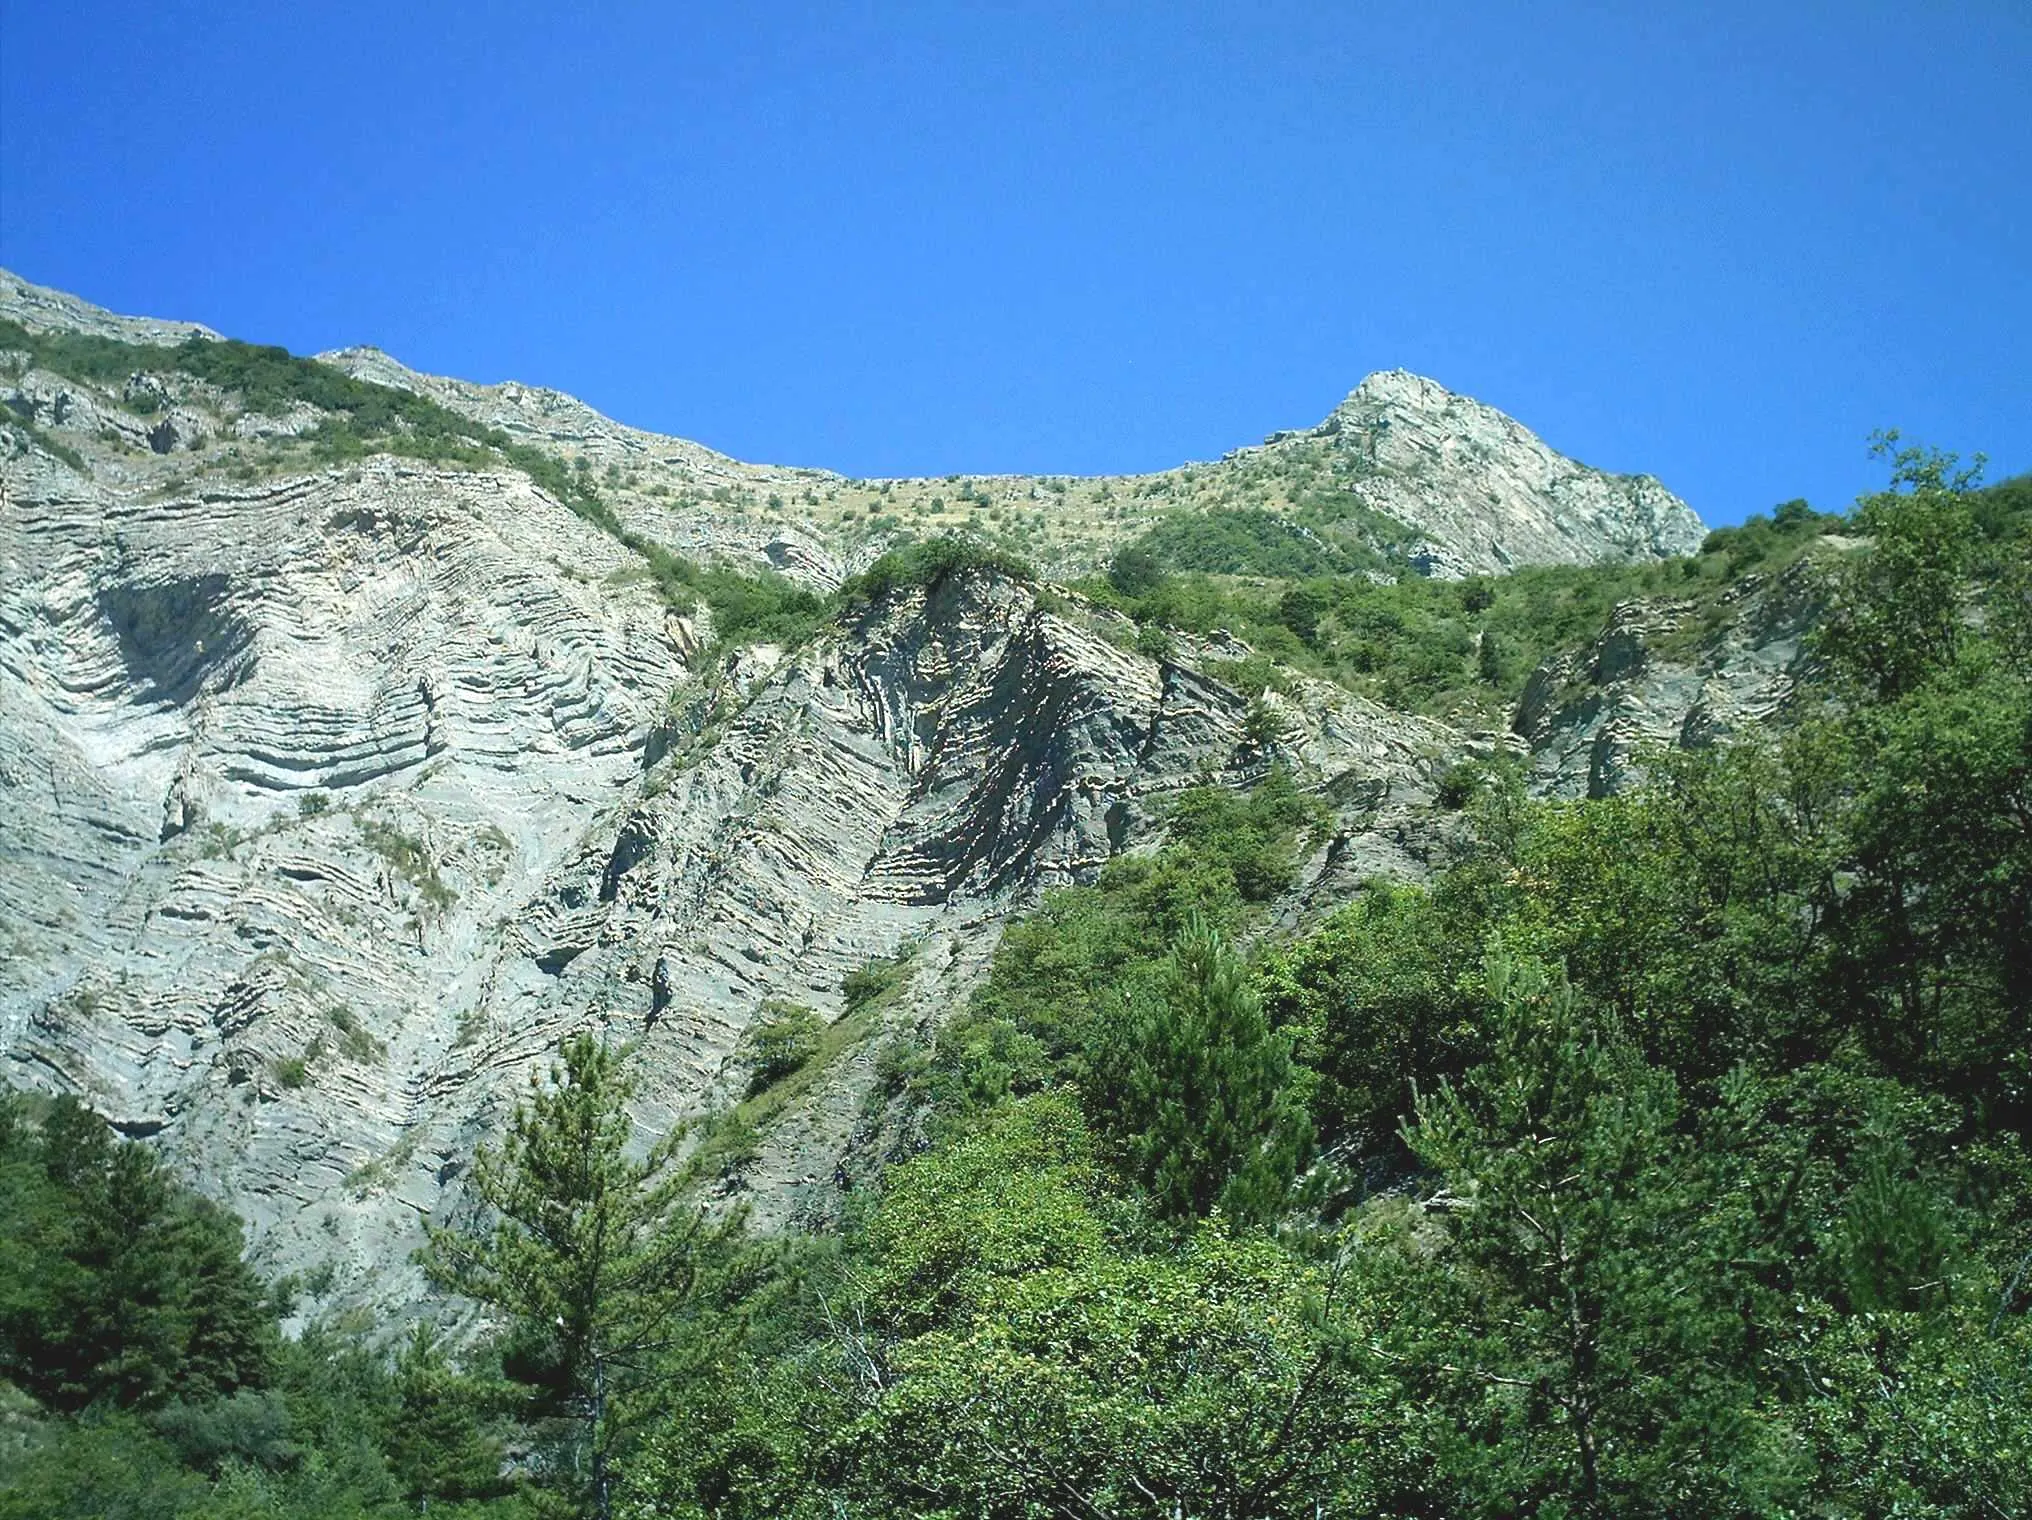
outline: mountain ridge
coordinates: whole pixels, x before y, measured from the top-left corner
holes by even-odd
[[[1383,370],[1366,377],[1318,423],[1208,460],[1139,475],[1092,476],[985,474],[859,479],[826,469],[745,462],[694,441],[631,427],[558,390],[514,380],[484,384],[419,372],[372,346],[351,346],[320,353],[316,360],[352,377],[418,394],[527,443],[618,474],[609,491],[624,522],[673,547],[699,549],[718,530],[747,555],[819,584],[835,584],[902,531],[972,531],[988,537],[1029,535],[1031,555],[1058,572],[1089,570],[1168,511],[1247,501],[1265,511],[1298,512],[1309,495],[1343,498],[1408,530],[1388,550],[1404,572],[1453,576],[1497,572],[1515,565],[1671,556],[1696,549],[1706,532],[1697,515],[1651,476],[1609,475],[1561,455],[1514,418],[1405,370]],[[0,270],[0,315],[33,330],[89,332],[160,347],[217,335],[195,324],[122,317]],[[717,494],[742,513],[672,511],[671,497]],[[779,531],[786,540],[772,556],[767,543]]]

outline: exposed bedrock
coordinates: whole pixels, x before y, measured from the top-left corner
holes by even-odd
[[[905,995],[835,1031],[831,1056],[721,1180],[765,1222],[824,1217],[881,1143],[863,1105],[888,1040],[929,1038],[983,973],[1004,922],[1052,885],[1091,879],[1112,855],[1156,847],[1170,796],[1203,780],[1246,786],[1283,762],[1334,811],[1272,923],[1287,928],[1381,876],[1419,878],[1446,862],[1461,822],[1431,799],[1468,737],[1303,678],[1242,692],[1192,669],[1248,669],[1224,635],[1179,641],[1198,656],[1160,663],[1128,649],[1124,620],[979,570],[861,604],[802,646],[718,652],[709,614],[672,612],[643,559],[508,467],[438,467],[388,453],[316,468],[347,428],[300,397],[256,407],[176,368],[59,376],[26,350],[9,355],[0,426],[0,1058],[9,1081],[79,1094],[247,1216],[264,1266],[338,1265],[337,1296],[404,1301],[422,1216],[460,1207],[470,1156],[565,1035],[588,1028],[634,1044],[645,1135],[717,1111],[746,1089],[743,1038],[773,1000],[803,1003],[836,1020],[847,973],[913,945]],[[985,479],[967,500],[1074,527],[1042,547],[1045,565],[1102,560],[1181,492],[1239,487],[1278,456],[1419,530],[1436,574],[1669,553],[1699,542],[1698,520],[1654,481],[1586,470],[1492,410],[1396,371],[1369,379],[1323,426],[1210,465],[1127,483]],[[623,426],[554,391],[423,377],[368,349],[326,362],[417,394],[601,483],[625,527],[678,551],[834,588],[899,532],[973,520],[942,481],[872,482],[751,464]],[[1628,608],[1597,650],[1541,671],[1519,717],[1544,791],[1621,785],[1645,736],[1698,740],[1782,702],[1798,626],[1774,592],[1768,629],[1690,656],[1667,607]],[[200,330],[114,315],[0,273],[0,313],[24,327],[174,345]],[[1276,709],[1274,745],[1247,718],[1254,703]]]
[[[515,475],[443,471],[380,458],[244,491],[136,499],[10,462],[0,561],[0,1031],[10,1080],[83,1094],[130,1134],[148,1136],[252,1221],[258,1258],[278,1268],[337,1260],[340,1292],[400,1298],[421,1215],[455,1205],[471,1151],[565,1034],[589,1027],[638,1044],[639,1117],[655,1132],[738,1096],[740,1041],[766,1001],[788,998],[837,1017],[845,973],[915,943],[910,994],[851,1043],[735,1179],[764,1219],[822,1214],[836,1198],[834,1171],[863,1136],[862,1102],[883,1040],[928,1029],[981,973],[1006,914],[1158,837],[1163,797],[1204,777],[1246,783],[1268,763],[1240,738],[1250,694],[1127,651],[1012,581],[970,571],[862,608],[803,648],[753,648],[705,676],[686,669],[698,639],[652,599],[631,555]],[[1426,849],[1415,805],[1457,744],[1449,730],[1313,685],[1290,700],[1284,758],[1306,779],[1363,799],[1309,880],[1358,858],[1372,871],[1419,874]]]
[[[1812,559],[1804,559],[1774,578],[1747,577],[1719,610],[1721,620],[1708,627],[1692,603],[1659,598],[1621,604],[1597,640],[1545,663],[1528,681],[1515,717],[1514,730],[1529,746],[1532,788],[1548,795],[1600,797],[1626,788],[1640,777],[1645,752],[1661,748],[1700,748],[1783,721],[1810,653],[1806,636],[1816,614],[1820,571]]]

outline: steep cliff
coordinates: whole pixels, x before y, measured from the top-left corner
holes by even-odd
[[[791,653],[760,647],[693,675],[672,625],[611,540],[515,478],[370,460],[352,472],[193,500],[130,503],[32,455],[8,465],[0,602],[0,900],[9,928],[0,1013],[10,1079],[83,1093],[131,1134],[149,1135],[254,1223],[264,1263],[339,1259],[358,1276],[399,1263],[505,1101],[567,1031],[591,1026],[640,1043],[644,1121],[659,1128],[737,1096],[740,1039],[772,999],[838,1012],[846,973],[914,944],[911,993],[885,1017],[912,1028],[964,994],[1009,907],[1152,837],[1156,802],[1194,779],[1247,780],[1266,760],[1241,737],[1248,695],[1116,647],[1084,617],[1044,610],[1028,588],[982,571],[896,592]],[[1379,798],[1415,809],[1454,743],[1444,729],[1317,686],[1289,701],[1285,757],[1309,779],[1360,792],[1369,866],[1415,873]],[[823,1209],[856,1124],[883,1027],[862,1032],[746,1170],[764,1218]]]
[[[424,398],[481,431],[441,436],[403,412],[362,445],[359,417],[387,394],[276,391],[40,341],[79,336],[155,349],[211,339],[201,328],[123,318],[0,275],[0,317],[39,339],[0,363],[0,1075],[78,1094],[170,1155],[251,1221],[264,1265],[341,1264],[333,1292],[399,1295],[419,1216],[454,1206],[473,1147],[566,1032],[593,1027],[639,1044],[640,1117],[650,1131],[721,1110],[743,1090],[746,1034],[779,1002],[809,1005],[833,1023],[827,1058],[724,1176],[767,1220],[826,1214],[869,1135],[864,1103],[885,1041],[929,1032],[979,975],[1007,913],[1162,836],[1165,798],[1202,780],[1245,785],[1281,761],[1334,810],[1282,916],[1334,901],[1375,875],[1416,877],[1447,852],[1456,824],[1431,796],[1468,737],[1300,676],[1243,681],[1233,641],[1183,639],[1159,660],[1119,616],[988,569],[954,569],[859,600],[795,645],[718,646],[709,613],[676,611],[657,585],[656,545],[833,587],[899,532],[968,525],[978,510],[933,482],[871,483],[749,464],[616,424],[557,392],[431,379],[368,349],[328,355],[331,370]],[[1563,460],[1514,423],[1412,376],[1373,376],[1321,429],[1138,485],[1138,512],[1081,514],[1121,484],[1000,481],[976,494],[1066,512],[1036,543],[1046,564],[1091,564],[1147,517],[1250,482],[1328,478],[1419,535],[1434,570],[1664,554],[1696,541],[1698,522],[1653,482],[1606,478]],[[1563,674],[1546,674],[1521,725],[1547,754],[1599,744]],[[849,972],[908,950],[902,995],[848,1021],[840,989]],[[1548,786],[1568,787],[1572,760],[1543,761]]]

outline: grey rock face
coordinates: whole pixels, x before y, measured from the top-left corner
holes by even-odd
[[[638,766],[639,734],[683,669],[646,591],[600,585],[626,556],[519,479],[424,470],[375,459],[357,469],[201,499],[135,500],[96,490],[65,473],[6,466],[0,534],[0,912],[9,938],[0,962],[0,1033],[13,1079],[78,1091],[124,1124],[159,1136],[215,1190],[261,1218],[324,1193],[399,1137],[419,1102],[415,1074],[455,1038],[452,991],[513,905]]]
[[[1783,720],[1809,656],[1804,641],[1818,607],[1817,568],[1808,558],[1773,579],[1748,578],[1734,589],[1718,625],[1701,626],[1691,604],[1658,598],[1618,605],[1605,631],[1588,646],[1557,657],[1534,672],[1519,704],[1513,728],[1529,744],[1533,789],[1548,795],[1600,797],[1626,788],[1640,777],[1643,751],[1654,747],[1701,748]]]
[[[1503,571],[1521,565],[1633,560],[1697,551],[1707,531],[1691,509],[1650,476],[1616,476],[1586,467],[1554,451],[1525,427],[1502,413],[1405,370],[1372,373],[1318,428],[1277,438],[1246,455],[1268,456],[1326,445],[1341,477],[1371,508],[1429,535],[1430,542],[1413,556],[1423,572],[1444,578]]]
[[[1010,910],[1148,840],[1161,797],[1204,776],[1245,781],[1267,762],[1240,738],[1249,695],[1127,652],[1005,580],[968,573],[867,609],[803,649],[754,649],[707,677],[685,668],[680,632],[642,586],[631,555],[514,475],[426,469],[387,458],[245,490],[162,497],[107,490],[33,453],[0,466],[0,923],[0,1036],[8,1080],[75,1092],[164,1149],[253,1223],[257,1258],[277,1268],[335,1258],[342,1291],[400,1297],[419,1216],[456,1204],[462,1170],[532,1068],[579,1028],[637,1041],[643,1125],[654,1132],[732,1098],[741,1037],[770,998],[838,1013],[841,978],[873,957],[919,942],[913,995],[829,1072],[740,1178],[765,1220],[824,1210],[838,1159],[852,1148],[879,1040],[957,1006]],[[1304,775],[1420,792],[1451,749],[1450,732],[1319,687],[1290,700],[1288,758]],[[1375,846],[1379,868],[1419,869],[1386,839]]]
[[[457,1206],[471,1152],[565,1035],[589,1028],[635,1043],[643,1130],[657,1133],[739,1096],[743,1038],[769,1000],[803,1002],[836,1019],[846,973],[914,944],[908,994],[850,1042],[727,1180],[765,1221],[820,1216],[836,1203],[835,1169],[871,1144],[863,1106],[885,1040],[926,1034],[966,998],[1011,911],[1161,837],[1164,799],[1203,778],[1243,785],[1280,759],[1338,809],[1282,916],[1330,903],[1375,875],[1419,877],[1448,856],[1455,824],[1427,804],[1463,736],[1305,680],[1289,694],[1246,692],[1124,650],[1106,616],[978,572],[890,596],[793,651],[755,646],[708,670],[709,618],[672,616],[651,592],[642,560],[510,470],[434,468],[391,457],[236,481],[214,444],[295,438],[318,427],[316,412],[254,415],[181,376],[96,388],[15,365],[15,391],[84,470],[0,418],[0,1077],[77,1094],[165,1151],[252,1222],[257,1260],[280,1269],[334,1260],[341,1295],[401,1299],[421,1216]],[[1603,484],[1495,415],[1404,375],[1373,378],[1312,440],[1359,453],[1375,419],[1391,418],[1365,481],[1378,506],[1432,534],[1436,570],[1680,547],[1692,515],[1650,486]],[[695,445],[628,430],[558,393],[420,377],[374,351],[347,350],[329,363],[426,394],[535,445],[696,488],[616,498],[629,526],[674,547],[834,585],[857,561],[803,525],[714,509],[715,484],[817,490],[831,476],[739,464]],[[1622,646],[1536,684],[1526,719],[1547,788],[1572,789],[1609,729],[1602,704],[1633,692],[1660,713],[1680,699],[1641,685],[1664,670],[1633,623]],[[22,323],[170,344],[201,329],[116,317],[4,275],[0,311]],[[1696,701],[1714,725],[1764,699],[1731,676],[1702,676]],[[1274,755],[1242,737],[1251,701],[1279,710]],[[1505,527],[1447,493],[1494,480]]]

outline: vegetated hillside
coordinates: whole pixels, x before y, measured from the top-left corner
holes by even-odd
[[[66,1105],[16,1099],[0,1121],[8,1451],[0,1514],[213,1513],[1027,1514],[2010,1513],[2025,1506],[2027,1103],[2028,668],[2025,483],[1975,493],[1923,452],[1898,456],[1896,490],[1839,519],[1793,504],[1671,561],[1390,582],[1369,538],[1259,504],[1137,525],[1087,579],[1056,585],[979,541],[904,546],[835,589],[679,555],[632,517],[624,487],[444,398],[237,346],[96,348],[157,341],[104,315],[23,333],[5,449],[0,602],[0,1012],[16,1081],[78,1093],[146,1149]],[[73,424],[88,409],[106,424],[295,429],[245,478],[166,479],[190,450],[142,455]],[[251,1262],[291,1277],[264,1303],[227,1219],[182,1190],[154,1154],[246,1216]]]
[[[1599,797],[1533,802],[1497,767],[1459,778],[1464,845],[1427,885],[1371,883],[1322,915],[1278,925],[1332,799],[1273,766],[1255,786],[1180,793],[1159,850],[1123,855],[1013,923],[958,1017],[884,1044],[864,1114],[906,1134],[836,1228],[753,1239],[709,1195],[742,1128],[722,1126],[686,1160],[629,1148],[628,1071],[595,1039],[575,1040],[475,1166],[488,1211],[448,1219],[426,1256],[433,1281],[495,1307],[498,1335],[453,1351],[426,1330],[387,1352],[358,1317],[278,1339],[271,1321],[319,1272],[263,1301],[225,1220],[72,1105],[0,1107],[0,1191],[12,1222],[0,1309],[16,1456],[0,1499],[9,1514],[617,1514],[2014,1515],[2026,1509],[2032,1342],[2028,895],[2032,897],[2032,495],[2022,482],[1978,496],[1916,452],[1890,492],[1845,520],[1785,729],[1656,759],[1642,783]],[[847,976],[838,1022],[780,1004],[752,1031],[737,1112],[752,1124],[836,1060],[842,1027],[878,1027],[913,974],[908,952]],[[1778,528],[1757,523],[1715,549],[1779,548]]]

